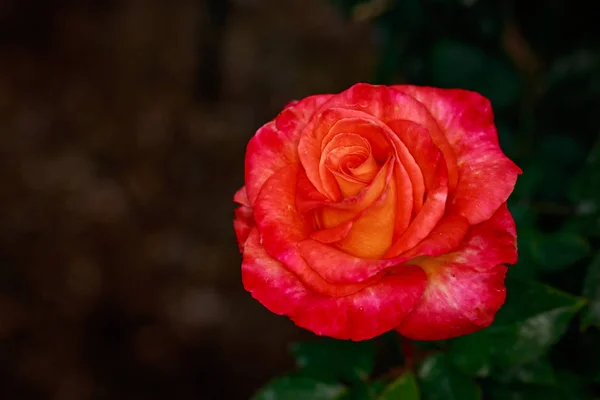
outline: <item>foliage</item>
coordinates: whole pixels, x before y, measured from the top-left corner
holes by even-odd
[[[600,36],[587,3],[570,1],[532,2],[468,0],[425,0],[381,1],[333,0],[344,14],[360,23],[370,23],[380,50],[380,62],[373,83],[407,83],[473,89],[492,99],[502,148],[524,171],[508,204],[517,223],[520,261],[509,269],[507,284],[508,299],[490,328],[467,336],[436,343],[416,343],[418,357],[406,364],[397,348],[397,335],[389,334],[362,344],[321,339],[292,346],[298,369],[293,375],[269,383],[255,399],[295,399],[301,392],[308,399],[457,399],[526,400],[547,399],[600,399],[600,143],[598,117],[600,109]]]

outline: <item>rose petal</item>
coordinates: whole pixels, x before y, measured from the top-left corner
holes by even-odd
[[[302,213],[307,213],[330,202],[328,198],[316,189],[316,188],[308,178],[304,169],[300,169],[297,180],[297,186],[296,203],[298,210]]]
[[[369,141],[374,156],[377,161],[382,162],[387,159],[392,149],[389,140],[388,134],[384,132],[382,123],[371,115],[363,112],[346,108],[340,108],[336,102],[327,102],[313,118],[308,123],[301,134],[300,142],[298,146],[300,159],[309,179],[320,192],[328,195],[333,201],[337,200],[330,188],[331,183],[327,175],[322,175],[321,159],[326,147],[337,135],[352,133],[363,137]],[[413,100],[415,104],[419,103]]]
[[[391,153],[389,139],[379,123],[371,116],[367,114],[368,118],[364,119],[365,113],[354,113],[350,110],[338,108],[330,108],[322,111],[320,119],[327,121],[333,121],[321,143],[321,150],[322,152],[325,148],[334,137],[340,134],[350,133],[355,134],[367,140],[370,146],[373,155],[376,160],[381,163],[385,162]],[[322,120],[314,120],[318,123]]]
[[[313,203],[314,207],[322,207],[318,212],[318,219],[321,227],[330,228],[356,218],[379,198],[380,198],[389,183],[392,176],[394,165],[394,159],[390,158],[384,165],[370,184],[355,196],[349,197],[338,203],[330,203],[326,202],[320,203]]]
[[[429,256],[439,256],[455,250],[461,243],[471,226],[465,218],[458,215],[443,217],[430,234],[413,248],[402,255],[406,257],[414,257],[426,255]]]
[[[363,119],[364,113],[357,115],[351,110],[323,107],[308,123],[301,134],[298,150],[300,159],[309,179],[318,191],[326,195],[333,201],[339,201],[339,194],[335,191],[333,179],[329,174],[324,174],[323,167],[323,155],[328,153],[326,148],[334,138],[341,134],[352,134],[365,139],[369,142],[375,159],[381,162],[385,161],[390,153],[390,144],[378,123],[371,116],[367,115],[368,119]]]
[[[504,280],[507,268],[501,264],[485,272],[478,272],[470,268],[449,263],[430,267],[437,270],[434,274],[428,274],[428,283],[424,296],[414,310],[402,321],[397,329],[403,336],[415,340],[443,340],[475,332],[488,326],[492,323],[496,313],[505,301],[506,293]]]
[[[407,228],[409,226],[414,209],[414,196],[413,183],[403,163],[395,162],[394,181],[397,188],[397,201],[395,225],[393,241],[397,240],[400,236]]]
[[[235,209],[234,229],[240,251],[243,251],[244,244],[251,230],[255,224],[253,216],[253,211],[251,207],[249,207],[249,201],[246,192],[245,187],[243,187],[234,194],[234,201],[241,205],[241,206]]]
[[[346,110],[344,116],[351,117],[351,111],[356,111],[355,118],[364,118],[361,114],[366,114],[375,118],[378,124],[386,125],[395,120],[407,120],[422,126],[428,131],[436,147],[441,150],[448,165],[449,186],[452,190],[458,180],[458,174],[456,166],[456,157],[444,132],[440,128],[439,122],[432,114],[425,105],[415,98],[412,93],[408,94],[401,90],[405,86],[376,86],[362,83],[355,85],[343,92],[330,98],[327,102],[322,105],[322,110],[337,108]],[[323,111],[319,111],[307,125],[302,135],[304,137],[309,130],[314,128],[316,124],[321,123],[318,115],[324,115]],[[314,134],[317,140],[323,137],[324,133],[318,130]],[[334,115],[327,117],[333,120],[340,119],[340,113],[336,116]],[[306,169],[305,160],[301,150],[301,160]],[[332,125],[334,121],[327,124]]]
[[[413,257],[404,257],[404,256],[388,259],[366,259],[352,255],[331,245],[320,242],[309,238],[298,243],[297,247],[302,257],[310,267],[314,271],[326,280],[332,284],[344,285],[361,283],[373,281],[384,274],[391,273],[398,268],[404,268],[400,265]]]
[[[298,174],[299,165],[292,164],[277,171],[265,183],[254,204],[254,215],[260,238],[261,244],[270,255],[286,265],[290,271],[300,279],[306,287],[319,293],[335,296],[349,295],[365,287],[370,282],[354,282],[341,286],[336,286],[328,282],[312,269],[301,256],[296,244],[308,237],[311,230],[310,224],[306,217],[296,209],[295,204],[296,181]]]
[[[437,166],[438,170],[436,173],[436,181],[433,188],[427,195],[423,207],[404,232],[394,243],[388,251],[386,257],[396,257],[416,246],[420,241],[427,237],[442,218],[444,214],[446,201],[448,192],[448,183],[445,164],[441,161]]]
[[[298,146],[300,133],[315,111],[332,96],[328,95],[317,95],[309,97],[297,102],[290,103],[276,118],[259,129],[249,143],[247,147],[245,163],[245,178],[246,188],[250,204],[253,204],[265,181],[277,170],[287,165],[298,161]]]
[[[341,173],[332,171],[332,174],[336,181],[338,185],[339,189],[344,197],[352,197],[357,195],[362,190],[367,186],[365,183],[344,175]]]
[[[353,225],[354,221],[349,221],[334,227],[315,231],[310,234],[310,238],[318,241],[322,243],[333,243],[341,241],[347,237]]]
[[[416,216],[423,204],[425,189],[432,190],[436,183],[436,175],[438,172],[438,163],[445,163],[442,152],[434,143],[429,131],[423,126],[411,121],[403,120],[388,121],[388,125],[398,138],[402,144],[401,153],[405,164],[410,166],[414,192],[414,212]],[[405,150],[410,155],[403,155]]]
[[[464,216],[472,224],[477,224],[488,219],[509,196],[513,190],[517,177],[522,171],[504,155],[499,145],[491,106],[489,101],[477,93],[459,89],[444,89],[407,86],[402,85],[395,88],[414,97],[428,108],[444,132],[455,156],[460,179],[451,195],[451,207],[449,211]]]
[[[238,203],[238,204],[250,207],[251,206],[247,195],[246,188],[242,186],[234,195],[234,199],[233,197],[234,202]]]
[[[499,264],[515,264],[517,261],[517,253],[516,228],[515,223],[505,203],[504,202],[489,220],[477,225],[472,228],[464,242],[462,248],[455,257],[456,262],[466,265],[478,270],[485,270]],[[485,257],[481,258],[483,253]]]
[[[396,183],[392,179],[380,198],[367,209],[355,220],[351,229],[347,236],[340,242],[339,247],[350,254],[364,258],[377,259],[384,255],[391,245],[395,228],[397,201]]]
[[[345,197],[356,195],[365,185],[363,182],[357,182],[355,177],[345,174],[343,163],[350,155],[355,154],[360,158],[369,163],[367,170],[363,173],[366,177],[370,177],[369,181],[377,174],[378,166],[371,154],[371,150],[369,142],[358,134],[347,133],[343,134],[339,134],[330,141],[323,151],[319,165],[321,181],[324,185],[324,189],[331,199],[339,199],[340,192]]]
[[[394,275],[387,276],[376,283],[351,295],[340,297],[325,296],[307,289],[296,276],[292,273],[280,262],[269,256],[261,245],[258,231],[253,230],[247,241],[242,268],[242,276],[244,287],[260,302],[271,311],[280,315],[287,315],[299,326],[320,335],[325,335],[339,339],[366,340],[380,335],[396,327],[419,300],[425,290],[426,276],[420,268],[412,266],[405,266]]]
[[[473,227],[461,245],[456,251],[440,257],[426,257],[414,259],[409,262],[422,266],[428,276],[428,285],[424,297],[413,311],[398,327],[399,332],[405,336],[417,340],[440,340],[470,333],[488,326],[493,320],[495,314],[505,300],[504,276],[507,270],[502,264],[514,264],[517,258],[514,222],[504,203],[491,219]]]
[[[342,165],[342,170],[346,175],[365,183],[369,183],[376,175],[380,167],[379,165],[371,153],[369,153],[368,158],[364,160],[359,160],[350,165],[350,163],[346,163]]]
[[[292,164],[280,169],[271,176],[264,184],[254,204],[254,216],[263,241],[267,251],[275,257],[286,248],[307,237],[311,229],[310,223],[304,215],[298,212],[295,206],[296,190],[296,184],[298,173],[298,165]]]

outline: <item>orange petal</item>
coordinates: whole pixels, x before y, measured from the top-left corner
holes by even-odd
[[[369,186],[365,188],[356,196],[346,198],[342,201],[338,203],[328,204],[327,203],[321,204],[323,207],[321,211],[319,220],[321,226],[328,228],[335,226],[339,224],[355,218],[377,200],[382,194],[391,179],[394,165],[394,159],[390,158],[380,170]]]
[[[390,180],[388,185],[382,195],[378,200],[365,210],[365,212],[356,219],[350,231],[345,239],[340,242],[339,247],[349,253],[358,257],[374,259],[379,258],[384,255],[392,242],[395,225],[397,201],[396,183],[394,180]]]
[[[338,242],[347,237],[353,225],[353,221],[348,221],[332,228],[319,230],[315,231],[310,234],[310,238],[318,241],[322,243],[333,243]]]
[[[406,230],[410,223],[413,212],[414,198],[413,184],[405,167],[402,163],[396,162],[395,166],[393,179],[395,180],[397,189],[397,202],[395,223],[394,236],[394,241]]]
[[[326,195],[332,200],[339,201],[333,188],[333,177],[328,174],[323,174],[320,168],[322,156],[325,148],[334,137],[341,133],[354,133],[367,139],[372,147],[373,154],[377,161],[384,162],[390,154],[390,143],[382,133],[378,122],[371,117],[366,119],[360,118],[366,114],[356,113],[351,109],[331,108],[326,104],[321,109],[308,123],[301,133],[298,147],[299,157],[308,178],[318,191]]]
[[[334,136],[344,133],[352,133],[360,136],[367,140],[371,147],[372,153],[375,159],[381,163],[385,162],[389,156],[391,152],[389,139],[380,123],[372,118],[369,114],[368,118],[364,118],[365,114],[360,112],[356,113],[352,110],[340,108],[331,108],[323,112],[323,115],[332,115],[339,118],[331,127],[327,135],[323,138],[322,151]]]
[[[349,164],[353,166],[359,163],[362,168],[361,172],[363,176],[371,177],[371,179],[376,175],[379,166],[371,155],[371,148],[369,142],[364,138],[356,134],[348,133],[343,133],[335,136],[324,149],[321,158],[319,166],[320,172],[324,189],[330,198],[337,198],[339,191],[345,197],[356,195],[368,182],[361,182],[358,177],[352,175],[352,171],[346,166]],[[334,180],[329,179],[327,175],[332,176]],[[337,187],[330,187],[334,185]]]

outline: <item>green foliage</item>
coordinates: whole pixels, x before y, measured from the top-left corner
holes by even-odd
[[[593,10],[580,1],[578,6],[568,0],[521,2],[477,0],[408,0],[404,1],[332,0],[348,19],[371,24],[380,55],[373,82],[385,84],[403,83],[472,89],[492,100],[502,150],[524,170],[508,203],[518,228],[519,263],[508,268],[507,301],[490,327],[467,336],[439,342],[414,342],[418,356],[406,365],[397,353],[399,349],[396,332],[364,343],[324,340],[296,344],[291,348],[299,369],[291,377],[278,380],[266,387],[273,399],[295,399],[290,387],[297,384],[307,399],[336,398],[342,400],[436,399],[543,400],[588,400],[600,398],[600,204],[600,45],[600,36]]]
[[[462,88],[476,91],[489,98],[496,107],[505,107],[514,103],[519,94],[520,87],[517,73],[509,64],[493,56],[489,56],[479,48],[465,43],[443,39],[433,45],[430,57],[432,69],[432,85],[447,88]]]
[[[449,355],[455,364],[468,374],[479,377],[485,377],[497,371],[502,371],[515,366],[534,361],[545,353],[565,332],[572,318],[585,303],[582,299],[558,291],[541,284],[507,279],[507,300],[505,305],[499,312],[494,323],[488,328],[470,335],[460,337],[450,341]]]
[[[351,388],[347,391],[345,396],[342,397],[342,400],[377,400],[384,389],[386,385],[386,382],[380,381],[376,381],[368,383],[363,382],[359,383],[354,383]]]
[[[531,362],[510,367],[504,370],[500,370],[491,378],[499,382],[507,384],[526,384],[546,386],[556,385],[556,375],[553,367],[550,361],[547,357],[541,357]]]
[[[324,379],[345,380],[349,381],[362,380],[366,380],[372,371],[374,365],[375,353],[374,343],[369,341],[357,342],[326,339],[312,342],[302,342],[293,344],[291,350],[296,359],[297,365],[304,374]]]
[[[277,378],[268,384],[258,393],[251,400],[303,400],[307,399],[320,400],[332,400],[341,399],[347,389],[339,383],[328,383],[308,378],[288,376],[288,377]]]
[[[583,400],[590,399],[590,395],[587,389],[579,377],[571,373],[565,371],[561,371],[552,385],[521,384],[513,385],[506,385],[492,384],[488,385],[486,392],[490,394],[490,399],[495,400],[570,400]]]
[[[532,238],[530,244],[533,255],[534,261],[543,271],[554,272],[568,268],[578,261],[587,257],[591,253],[591,248],[586,238],[582,235],[564,230],[548,234],[538,233]]]
[[[421,398],[415,375],[411,372],[406,372],[387,386],[383,392],[378,398],[378,400],[393,400],[397,399],[410,400],[418,400]]]
[[[584,279],[583,294],[590,301],[584,312],[582,318],[582,328],[588,328],[591,324],[600,327],[600,251],[597,253],[589,266],[588,271]]]
[[[424,400],[477,400],[481,398],[481,391],[474,379],[460,372],[450,361],[447,355],[443,354],[438,354],[428,358],[423,362],[419,371],[419,376]]]

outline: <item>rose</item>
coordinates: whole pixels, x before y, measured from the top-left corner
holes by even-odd
[[[316,95],[288,105],[276,118],[259,129],[248,145],[245,162],[245,186],[235,194],[234,200],[242,206],[236,209],[235,230],[243,256],[242,279],[247,291],[273,313],[289,316],[297,325],[319,334],[342,339],[365,340],[395,329],[408,338],[419,340],[439,340],[467,334],[488,326],[505,300],[505,265],[517,262],[515,223],[505,205],[521,170],[501,152],[489,101],[478,94],[468,91],[409,86],[376,86],[358,84],[337,95]]]

